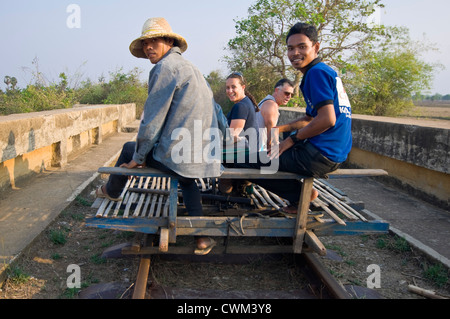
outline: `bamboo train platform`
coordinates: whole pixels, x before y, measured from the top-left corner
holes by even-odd
[[[260,174],[259,170],[249,169],[226,169],[221,178],[236,179],[257,179],[261,178],[282,179],[303,179],[303,185],[297,214],[285,214],[280,208],[290,205],[288,201],[261,187],[257,183],[253,183],[242,196],[223,196],[217,190],[218,178],[200,179],[196,180],[201,191],[204,215],[200,217],[188,216],[184,211],[183,199],[176,178],[151,168],[139,169],[128,169],[113,167],[101,167],[98,172],[105,174],[129,175],[128,182],[121,195],[122,201],[114,202],[107,199],[97,199],[92,206],[97,212],[86,219],[86,226],[155,235],[159,235],[159,247],[143,247],[136,250],[136,254],[157,254],[166,253],[189,254],[194,250],[169,246],[176,242],[177,236],[211,236],[228,237],[232,236],[251,237],[292,237],[292,246],[284,247],[254,247],[240,253],[262,253],[275,250],[300,254],[304,249],[316,252],[320,255],[326,255],[326,249],[320,241],[319,236],[388,233],[389,223],[373,220],[367,220],[347,198],[324,179],[316,179],[285,172],[268,175]],[[340,169],[330,174],[328,178],[338,178],[387,175],[386,171],[370,169]],[[310,203],[310,195],[313,187],[319,191],[319,197]],[[218,253],[220,249],[215,247],[211,253]]]

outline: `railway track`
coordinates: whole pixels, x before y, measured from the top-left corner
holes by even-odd
[[[155,261],[154,256],[159,256],[158,263],[170,257],[184,258],[190,262],[214,263],[232,260],[245,260],[252,256],[283,255],[292,257],[297,267],[301,268],[310,289],[305,298],[347,299],[351,297],[345,290],[328,272],[314,255],[313,251],[325,256],[326,250],[314,233],[322,229],[325,233],[332,228],[339,232],[338,226],[354,225],[353,232],[358,233],[362,231],[379,231],[376,224],[371,224],[356,210],[346,203],[346,198],[324,181],[315,180],[313,185],[319,192],[319,196],[311,203],[307,218],[309,223],[303,246],[295,255],[293,224],[295,217],[286,214],[279,208],[288,206],[289,202],[254,184],[237,197],[221,196],[217,194],[216,180],[199,180],[198,184],[202,194],[205,219],[184,217],[182,199],[178,193],[177,221],[170,220],[169,206],[177,203],[177,193],[172,198],[168,187],[172,182],[164,177],[138,177],[128,179],[128,184],[122,195],[123,202],[114,203],[107,200],[99,200],[91,206],[97,209],[95,217],[88,219],[87,226],[94,227],[133,231],[137,233],[135,240],[130,246],[121,249],[122,255],[134,255],[140,257],[139,267],[136,280],[133,286],[132,299],[152,298],[152,290],[149,286],[149,281],[153,283],[157,282],[152,276],[151,266]],[[225,241],[222,246],[218,245],[206,256],[193,256],[192,242],[186,246],[179,245],[177,237],[200,235],[219,236]],[[279,238],[290,242],[284,245],[271,245],[254,243],[249,245],[229,245],[228,240],[234,238],[241,238],[245,240],[252,238],[257,240],[264,237]],[[158,231],[158,227],[167,224],[166,220],[169,215],[169,225],[174,225],[172,230],[163,227]],[[170,237],[177,238],[176,245],[167,245]],[[273,223],[267,228],[268,221]]]
[[[220,299],[233,299],[244,296],[244,298],[253,299],[351,299],[347,292],[325,268],[315,253],[305,251],[301,254],[292,254],[292,249],[290,245],[249,245],[241,244],[229,246],[218,245],[207,256],[197,256],[192,253],[192,245],[171,247],[168,253],[159,253],[157,244],[153,247],[154,237],[150,236],[139,236],[131,243],[125,247],[121,244],[119,254],[125,257],[134,256],[139,257],[139,269],[134,283],[129,290],[128,298],[135,299],[201,299],[205,298]],[[158,279],[158,274],[153,270],[169,267],[173,263],[189,264],[193,269],[209,267],[211,269],[225,265],[238,265],[256,263],[269,263],[274,260],[289,264],[297,269],[295,273],[298,277],[294,281],[302,282],[302,286],[295,289],[296,293],[291,294],[287,291],[279,290],[256,289],[250,285],[243,289],[238,287],[234,292],[227,289],[207,289],[193,286],[180,288],[167,286]],[[254,268],[249,267],[244,275],[250,277]],[[180,281],[186,280],[184,272],[180,277]],[[177,269],[171,272],[175,278]],[[109,250],[111,255],[114,248]],[[117,251],[113,255],[118,256]]]
[[[328,271],[316,256],[312,253],[307,252],[300,255],[300,258],[303,258],[307,265],[312,271],[314,275],[311,279],[311,281],[320,287],[324,287],[328,296],[332,299],[352,299],[348,293],[342,286]]]

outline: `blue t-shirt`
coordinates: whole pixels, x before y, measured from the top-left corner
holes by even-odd
[[[240,134],[240,136],[246,136],[247,140],[249,140],[249,136],[244,134],[246,133],[249,134],[251,130],[247,129],[253,129],[256,134],[256,138],[255,142],[257,143],[259,135],[258,134],[258,126],[256,118],[256,114],[255,107],[250,99],[247,96],[239,102],[234,105],[231,110],[227,117],[228,119],[228,123],[230,126],[231,120],[237,119],[241,119],[245,120],[245,122],[243,130]],[[248,142],[253,142],[252,140]]]
[[[341,80],[333,69],[319,60],[315,60],[311,64],[310,68],[305,73],[300,87],[307,105],[306,114],[312,117],[316,117],[318,109],[324,105],[333,104],[335,109],[336,121],[335,126],[318,135],[308,139],[321,153],[332,161],[338,163],[344,162],[347,158],[352,146],[351,121],[352,116],[351,105]]]

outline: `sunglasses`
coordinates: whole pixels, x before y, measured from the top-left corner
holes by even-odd
[[[283,92],[286,97],[291,98],[294,96],[294,93],[283,91],[285,92]]]

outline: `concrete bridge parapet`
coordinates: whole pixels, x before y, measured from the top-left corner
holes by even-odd
[[[15,187],[17,182],[34,173],[39,173],[51,167],[62,167],[66,165],[70,157],[78,154],[89,146],[102,143],[102,139],[120,130],[129,123],[136,120],[136,104],[124,104],[122,105],[93,105],[48,111],[0,116],[0,189]]]
[[[442,120],[432,120],[405,118],[396,118],[360,115],[353,114],[352,121],[353,147],[347,161],[348,165],[366,168],[379,168],[388,171],[389,175],[385,180],[405,189],[411,194],[440,206],[446,209],[450,209],[450,121]],[[304,109],[281,108],[280,125],[294,120],[304,114]]]

